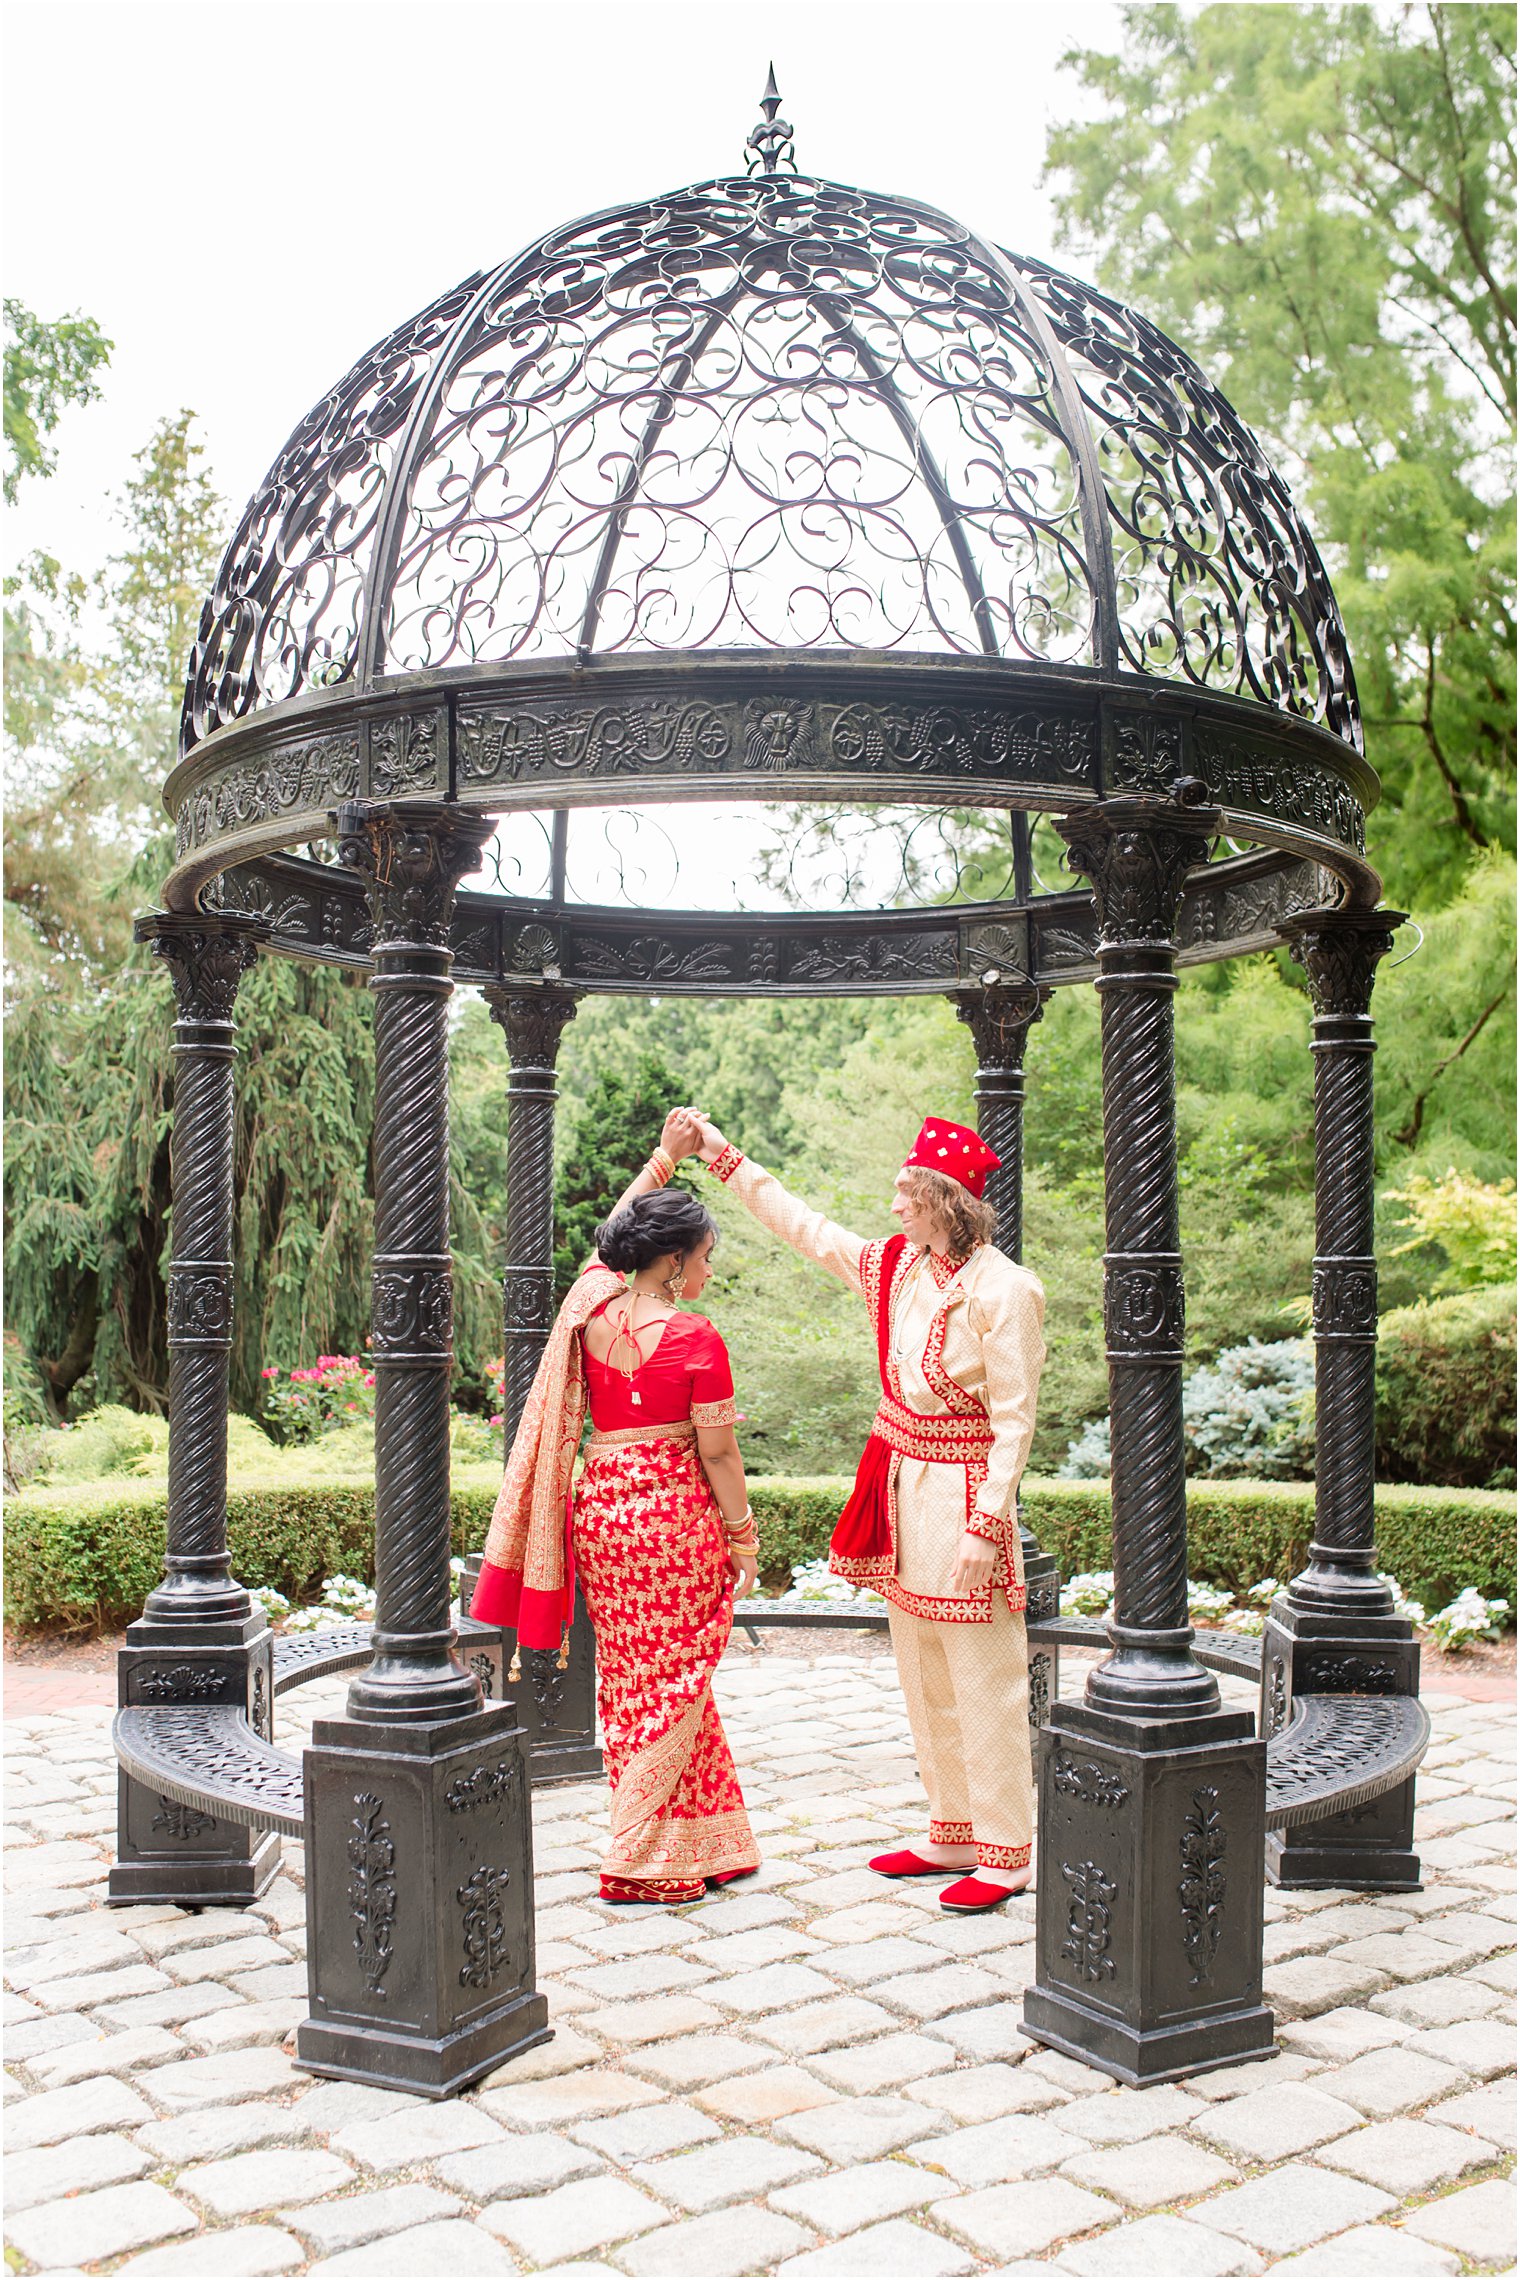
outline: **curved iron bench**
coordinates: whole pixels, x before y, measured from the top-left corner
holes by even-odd
[[[281,1750],[256,1732],[242,1709],[204,1704],[132,1705],[118,1712],[112,1729],[115,1752],[124,1770],[155,1793],[199,1809],[212,1806],[220,1818],[300,1836],[304,1825],[304,1775],[301,1755]],[[1356,1810],[1409,1778],[1423,1757],[1430,1734],[1429,1716],[1417,1699],[1346,1694],[1297,1696],[1288,1725],[1267,1743],[1266,1824],[1269,1829],[1294,1826]],[[275,1643],[275,1693],[368,1660],[372,1626],[355,1622],[280,1638]],[[1260,1674],[1261,1641],[1220,1632],[1197,1632],[1193,1651],[1203,1664],[1249,1680]],[[886,1630],[886,1616],[875,1611],[811,1613],[748,1609],[742,1628],[848,1628]],[[1029,1624],[1029,1637],[1043,1644],[1101,1648],[1107,1644],[1106,1627],[1096,1618],[1058,1617]]]
[[[308,1632],[277,1635],[273,1648],[273,1692],[277,1696],[300,1684],[369,1662],[373,1626],[365,1621],[326,1625]]]

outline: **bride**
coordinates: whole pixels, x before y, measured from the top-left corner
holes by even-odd
[[[694,1148],[693,1112],[674,1111],[659,1145],[596,1232],[596,1252],[560,1309],[525,1407],[492,1519],[471,1614],[515,1631],[521,1647],[566,1648],[577,1572],[596,1640],[599,1703],[612,1796],[612,1834],[599,1885],[604,1901],[679,1905],[756,1870],[760,1861],[710,1683],[732,1629],[733,1604],[755,1586],[759,1546],[735,1432],[734,1386],[726,1347],[710,1320],[682,1306],[702,1296],[717,1228],[704,1206],[683,1187],[667,1191],[676,1156]],[[588,1401],[592,1428],[579,1481],[571,1482]]]

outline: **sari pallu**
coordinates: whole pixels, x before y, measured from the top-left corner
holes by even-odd
[[[612,1797],[612,1833],[602,1872],[610,1878],[678,1884],[760,1863],[734,1766],[712,1697],[711,1679],[732,1631],[734,1583],[725,1529],[696,1452],[694,1428],[671,1424],[592,1436],[574,1498],[572,1529],[575,1563],[597,1641],[598,1697]]]

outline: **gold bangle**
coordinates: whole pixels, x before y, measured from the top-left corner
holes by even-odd
[[[747,1530],[757,1533],[757,1523],[751,1506],[747,1504],[745,1513],[738,1522],[731,1524],[724,1520],[725,1530],[731,1535],[742,1534]]]
[[[651,1154],[646,1168],[650,1171],[658,1186],[662,1187],[667,1184],[673,1175],[676,1168],[674,1159],[662,1148],[656,1147]]]

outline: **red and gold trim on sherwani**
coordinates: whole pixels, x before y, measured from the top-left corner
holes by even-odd
[[[950,1846],[970,1846],[975,1842],[972,1822],[946,1822],[930,1820],[929,1843]]]
[[[1009,1524],[978,1512],[975,1498],[988,1477],[988,1460],[995,1436],[984,1405],[947,1375],[942,1365],[947,1309],[938,1308],[931,1324],[921,1367],[932,1392],[945,1402],[949,1415],[927,1415],[907,1407],[889,1341],[894,1304],[917,1258],[902,1235],[866,1246],[860,1263],[863,1291],[876,1333],[882,1396],[859,1467],[855,1488],[835,1532],[828,1559],[831,1572],[880,1592],[890,1604],[928,1621],[952,1623],[989,1623],[994,1591],[1002,1591],[1012,1612],[1023,1613],[1026,1599]],[[997,1546],[999,1555],[991,1580],[965,1594],[925,1594],[908,1589],[898,1573],[895,1457],[963,1468],[966,1528]],[[959,1267],[937,1284],[948,1292]]]
[[[740,1164],[744,1161],[743,1152],[729,1144],[708,1164],[707,1169],[719,1181],[726,1184]]]
[[[1015,1871],[1027,1866],[1032,1856],[1032,1843],[1015,1846],[1002,1846],[983,1843],[977,1843],[978,1866]]]

